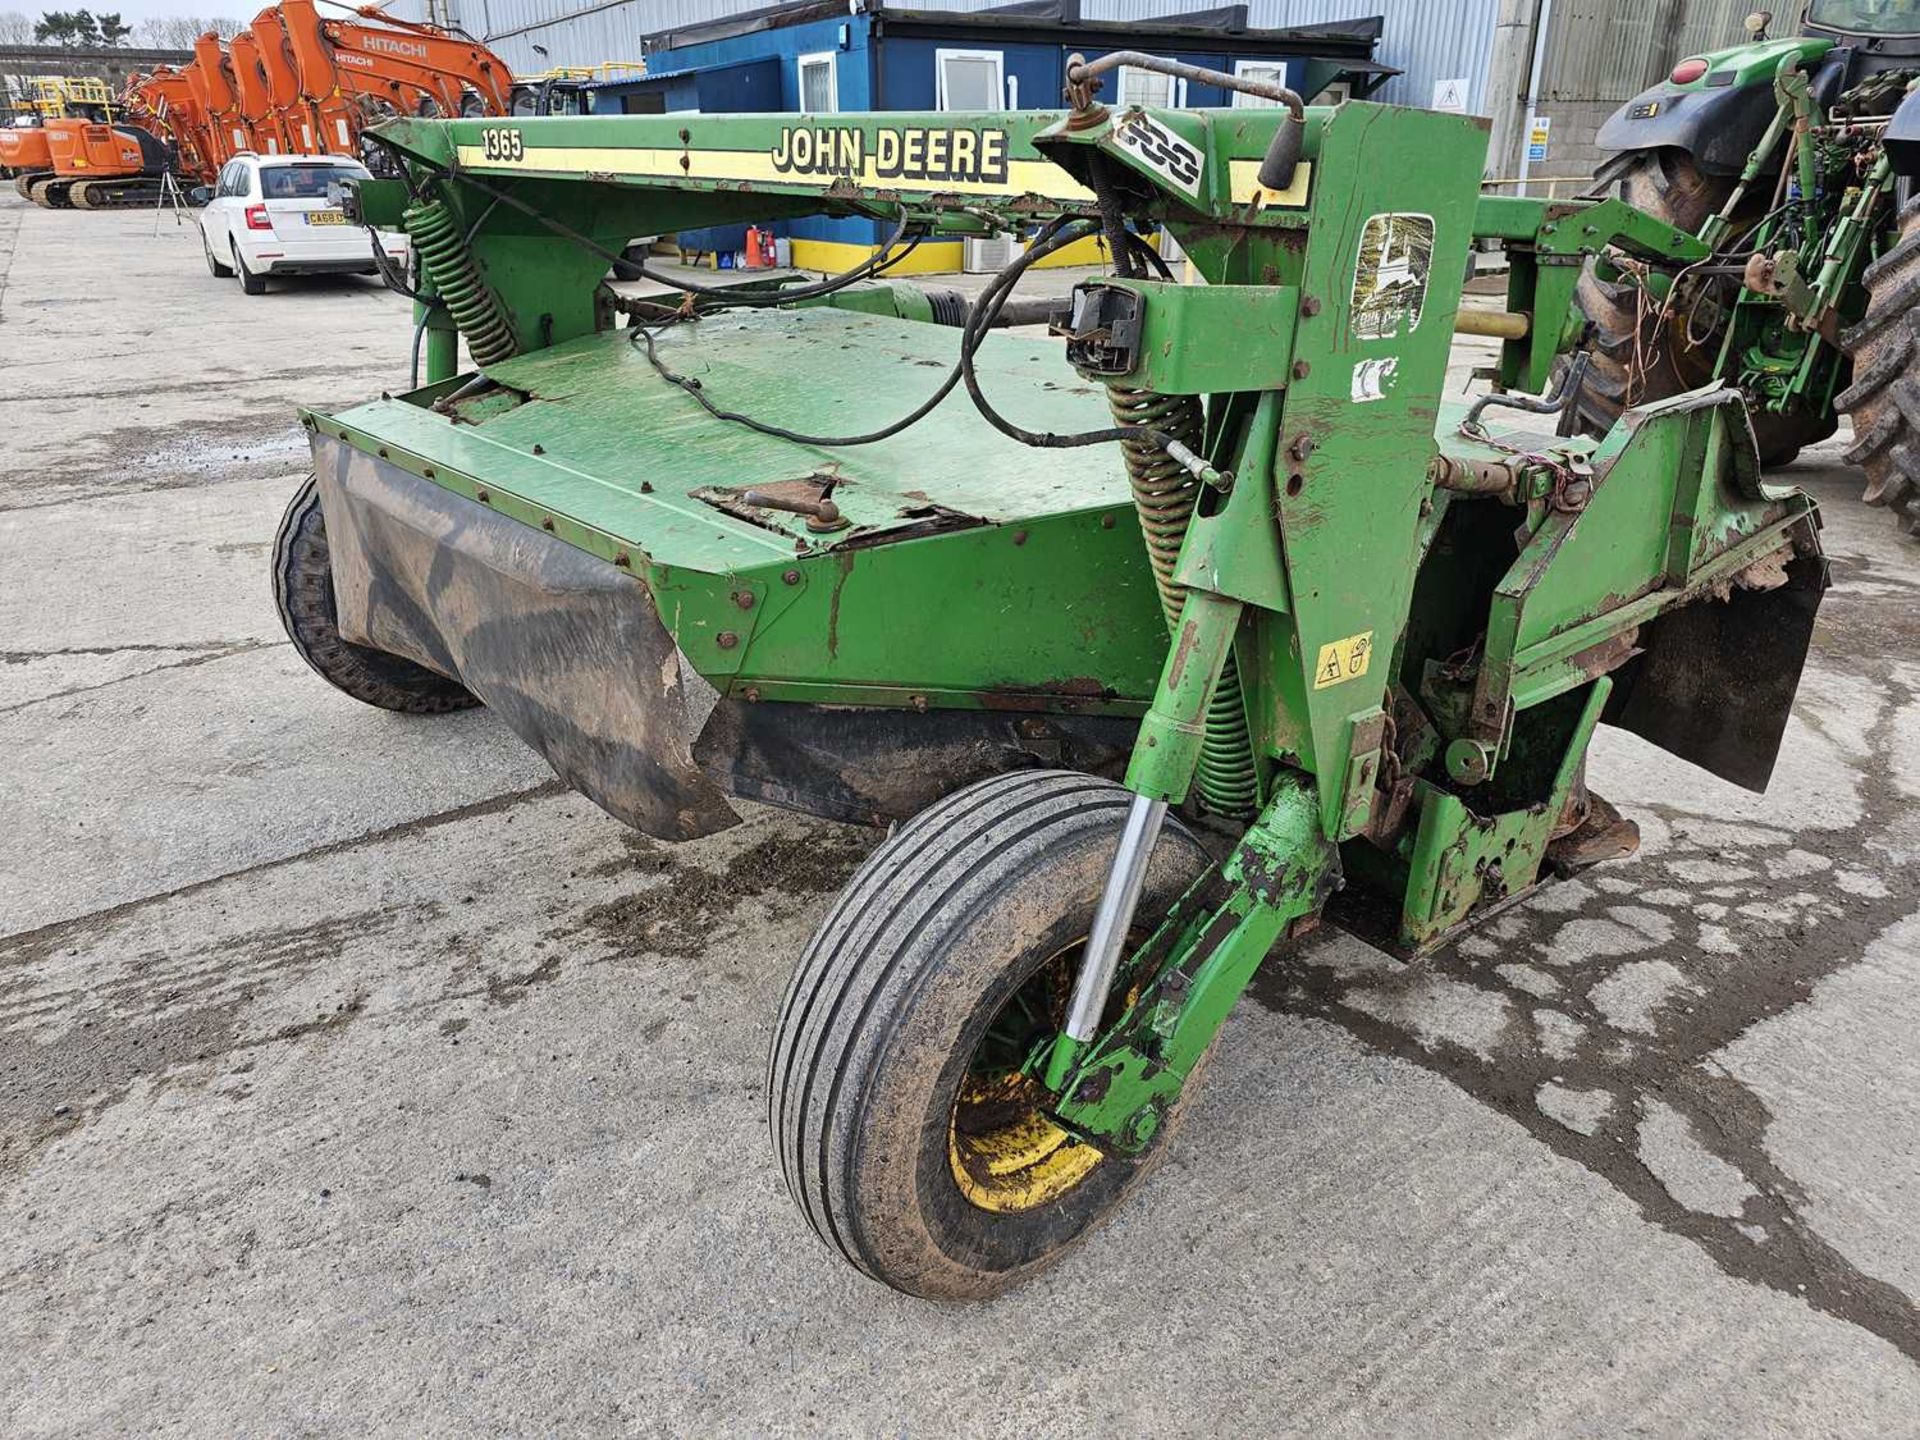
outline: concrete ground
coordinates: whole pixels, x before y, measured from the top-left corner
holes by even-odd
[[[757,808],[736,831],[672,850],[642,841],[566,791],[484,711],[424,722],[362,708],[313,678],[285,643],[267,591],[266,549],[303,462],[292,406],[345,402],[405,384],[406,306],[361,280],[308,283],[253,300],[205,273],[195,233],[145,216],[46,213],[0,195],[0,1427],[9,1435],[549,1432],[778,1435],[1420,1434],[1891,1435],[1920,1428],[1920,562],[1824,446],[1788,472],[1824,500],[1835,578],[1774,786],[1762,797],[1731,789],[1618,732],[1602,735],[1592,778],[1645,828],[1638,858],[1547,891],[1435,962],[1410,970],[1334,933],[1275,963],[1233,1020],[1171,1164],[1116,1220],[1041,1281],[988,1308],[938,1308],[884,1291],[830,1257],[783,1194],[763,1128],[763,1055],[788,964],[871,836]]]

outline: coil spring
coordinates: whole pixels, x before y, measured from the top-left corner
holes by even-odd
[[[1125,440],[1121,446],[1137,514],[1169,631],[1177,625],[1184,597],[1172,574],[1198,498],[1199,484],[1173,459],[1152,442]],[[1251,813],[1258,796],[1256,767],[1236,665],[1230,654],[1209,706],[1195,782],[1209,810],[1236,818]],[[1118,424],[1144,426],[1177,439],[1197,453],[1202,447],[1204,424],[1199,400],[1192,396],[1171,396],[1109,385],[1109,407]]]
[[[418,254],[422,267],[468,345],[474,363],[481,368],[503,361],[516,354],[517,343],[496,296],[482,279],[453,212],[443,201],[436,199],[411,205],[402,213],[402,222]]]

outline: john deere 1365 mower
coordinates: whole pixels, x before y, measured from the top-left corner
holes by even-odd
[[[824,917],[788,985],[768,1065],[776,1163],[813,1229],[860,1270],[918,1296],[984,1297],[1050,1263],[1164,1157],[1204,1057],[1255,970],[1326,914],[1415,959],[1551,879],[1632,850],[1636,832],[1584,784],[1595,727],[1618,724],[1745,787],[1767,783],[1826,579],[1812,502],[1766,482],[1743,393],[1717,384],[1625,407],[1601,439],[1555,437],[1554,362],[1584,328],[1572,299],[1582,260],[1605,252],[1664,277],[1711,256],[1713,243],[1622,204],[1480,198],[1484,121],[1362,103],[1310,109],[1279,86],[1209,74],[1276,107],[1170,112],[1102,105],[1098,78],[1117,64],[1203,74],[1144,54],[1075,63],[1065,112],[396,121],[379,130],[403,177],[359,182],[348,202],[355,219],[414,237],[427,377],[413,392],[304,416],[317,465],[276,546],[275,584],[293,642],[323,677],[367,703],[421,714],[482,701],[606,811],[658,838],[690,839],[735,823],[735,796],[893,829]],[[643,289],[623,252],[635,235],[812,214],[876,218],[892,239],[834,280]],[[1019,233],[1026,248],[970,305],[885,278],[923,236]],[[1060,246],[1101,236],[1112,273],[1079,285],[1050,342],[997,329],[1021,275]],[[1469,406],[1440,398],[1456,326],[1502,338],[1498,391]],[[1505,241],[1513,263],[1505,311],[1461,311],[1463,260],[1479,237]],[[1141,236],[1166,227],[1205,283],[1176,283]]]

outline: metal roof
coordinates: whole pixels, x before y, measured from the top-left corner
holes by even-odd
[[[1236,49],[1241,44],[1307,49],[1329,58],[1369,59],[1384,27],[1382,17],[1373,16],[1274,29],[1249,28],[1247,4],[1118,20],[1085,18],[1079,0],[1024,0],[984,9],[961,10],[900,8],[878,0],[842,0],[791,0],[783,4],[645,34],[641,42],[644,54],[708,43],[859,13],[869,15],[886,31],[917,30],[990,30],[1039,38],[1052,34],[1062,39],[1105,34],[1141,41],[1201,38]],[[1369,73],[1398,74],[1394,67],[1368,64]]]

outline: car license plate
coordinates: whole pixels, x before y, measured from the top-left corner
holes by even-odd
[[[346,223],[344,213],[337,210],[325,210],[321,211],[306,212],[306,224],[311,225],[342,225]]]

